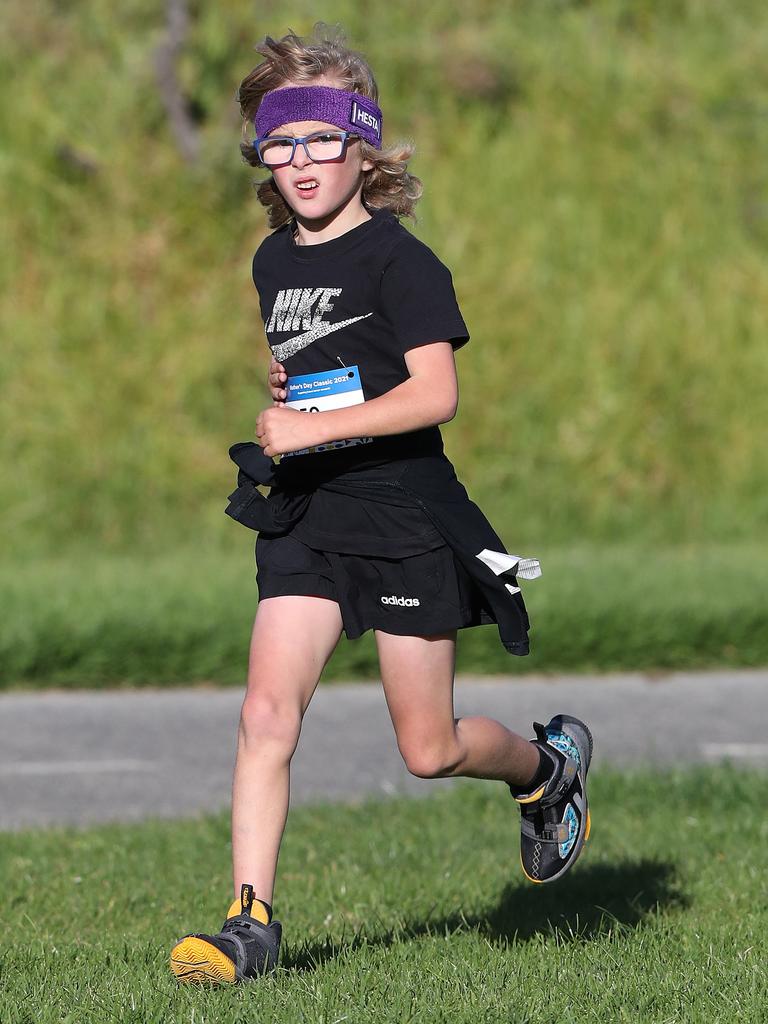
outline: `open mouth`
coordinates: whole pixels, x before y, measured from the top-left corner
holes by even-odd
[[[294,183],[296,190],[302,194],[308,195],[314,193],[319,188],[319,184],[314,180],[299,181]]]

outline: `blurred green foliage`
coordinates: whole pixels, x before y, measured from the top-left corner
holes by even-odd
[[[379,79],[387,139],[412,138],[418,146],[411,168],[426,182],[416,231],[450,267],[473,341],[458,357],[462,389],[459,417],[443,431],[460,476],[503,535],[517,547],[600,540],[705,541],[764,536],[768,510],[768,459],[763,434],[768,412],[768,195],[768,14],[759,0],[623,0],[510,2],[444,0],[438,5],[328,0],[321,16],[344,25],[352,45],[366,52]],[[17,550],[51,552],[79,542],[128,553],[196,537],[234,549],[222,507],[233,480],[226,446],[251,435],[257,412],[266,405],[266,348],[248,264],[267,227],[237,149],[240,131],[234,91],[255,60],[252,46],[266,34],[309,33],[319,9],[307,0],[230,4],[194,3],[180,73],[201,133],[202,157],[185,165],[174,144],[155,79],[153,56],[165,32],[163,3],[10,1],[0,42],[0,201],[6,211],[0,261],[2,364],[0,514]]]

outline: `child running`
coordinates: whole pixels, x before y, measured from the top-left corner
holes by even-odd
[[[528,620],[517,580],[538,575],[538,562],[511,555],[457,479],[443,448],[439,425],[455,417],[458,396],[454,351],[470,340],[446,266],[398,220],[412,215],[422,184],[407,171],[410,145],[383,146],[383,122],[374,75],[363,57],[345,46],[342,34],[319,23],[309,41],[291,33],[256,47],[264,59],[243,81],[238,95],[244,120],[255,128],[255,138],[240,146],[247,162],[270,172],[257,191],[273,229],[253,256],[253,275],[272,358],[268,377],[274,404],[257,415],[255,442],[237,444],[229,451],[240,471],[227,513],[258,531],[256,554],[259,601],[252,633],[247,688],[241,712],[232,799],[233,901],[219,933],[186,935],[171,950],[171,969],[180,981],[233,982],[256,978],[277,966],[282,930],[271,909],[278,855],[288,812],[290,765],[308,704],[343,630],[350,639],[374,629],[383,688],[400,752],[410,772],[422,778],[467,777],[503,781],[521,809],[521,861],[526,878],[535,883],[554,882],[574,866],[590,830],[585,782],[593,749],[590,731],[579,719],[560,713],[528,740],[488,717],[453,717],[456,630],[493,621],[509,653],[528,654]]]

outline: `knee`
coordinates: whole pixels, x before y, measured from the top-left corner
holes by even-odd
[[[459,752],[455,744],[449,743],[421,743],[412,741],[400,744],[400,750],[408,770],[412,774],[417,777],[428,779],[448,777],[455,774],[460,762]]]
[[[263,752],[267,749],[282,757],[290,759],[296,747],[301,727],[301,714],[297,708],[271,695],[254,693],[247,695],[242,706],[239,727],[239,743],[248,750]]]

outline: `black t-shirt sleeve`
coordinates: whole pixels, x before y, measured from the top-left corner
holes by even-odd
[[[287,229],[285,226],[264,237],[254,253],[251,265],[251,278],[263,305],[263,295],[264,285],[274,273],[276,266],[285,272],[285,259],[282,254],[285,247],[285,234]]]
[[[449,340],[456,350],[469,340],[469,335],[458,305],[450,271],[424,243],[412,236],[397,244],[388,258],[382,274],[381,289],[382,313],[392,326],[401,353],[431,342]]]

